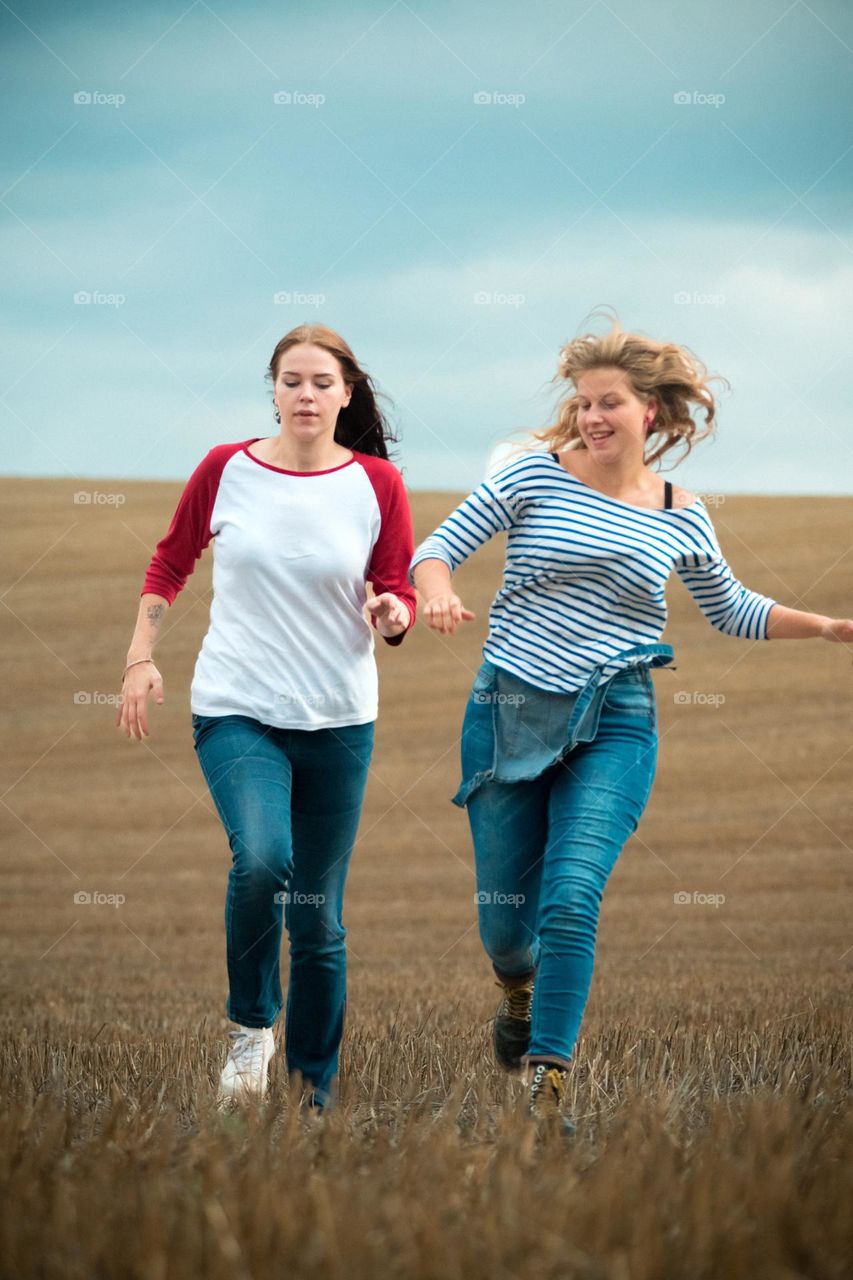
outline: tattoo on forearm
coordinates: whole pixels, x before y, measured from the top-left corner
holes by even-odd
[[[147,619],[150,624],[155,627],[159,627],[165,612],[165,606],[161,604],[148,605],[147,612]]]

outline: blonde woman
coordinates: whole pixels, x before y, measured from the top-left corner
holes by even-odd
[[[499,530],[509,531],[504,579],[491,607],[488,637],[464,716],[461,748],[462,782],[453,802],[467,808],[475,854],[480,935],[503,994],[494,1024],[494,1051],[501,1068],[525,1071],[531,1116],[548,1118],[570,1136],[575,1126],[562,1107],[567,1077],[591,983],[600,902],[619,853],[639,822],[651,792],[658,755],[657,716],[651,668],[671,663],[673,647],[659,642],[666,622],[665,585],[674,569],[712,626],[744,640],[819,638],[853,642],[853,622],[795,610],[741,585],[727,565],[703,500],[661,477],[654,465],[679,445],[687,451],[714,428],[715,405],[704,366],[684,347],[623,331],[616,321],[608,335],[578,337],[562,350],[558,375],[568,386],[556,421],[476,488],[417,549],[409,572],[424,601],[424,621],[442,635],[473,617],[453,590],[451,574],[461,563]],[[704,410],[705,429],[697,429],[690,412]]]
[[[346,956],[342,901],[372,754],[378,699],[373,627],[389,645],[399,645],[415,620],[415,596],[406,576],[413,545],[411,516],[402,477],[387,456],[387,424],[378,408],[373,383],[342,336],[322,325],[300,325],[278,341],[269,365],[278,435],[215,445],[194,471],[146,571],[116,722],[130,738],[148,737],[147,699],[163,700],[163,682],[151,655],[163,618],[207,545],[215,542],[212,613],[195,670],[190,697],[195,751],[229,841],[231,857],[225,904],[229,1018],[236,1024],[218,1086],[221,1101],[265,1095],[275,1044],[273,1029],[283,1006],[279,967],[283,923],[290,942],[290,977],[283,1029],[288,1073],[303,1080],[305,1112],[316,1118],[333,1098],[346,1010]]]

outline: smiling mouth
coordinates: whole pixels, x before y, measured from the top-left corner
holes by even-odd
[[[614,434],[611,430],[610,432],[598,433],[590,433],[590,438],[595,441],[598,441],[609,438]]]

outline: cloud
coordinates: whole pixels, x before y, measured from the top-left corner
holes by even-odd
[[[551,384],[559,348],[598,303],[615,306],[624,325],[684,343],[730,380],[732,393],[722,395],[717,442],[697,450],[688,464],[690,476],[705,489],[723,481],[734,490],[843,492],[848,486],[850,457],[844,403],[837,395],[853,316],[853,275],[845,249],[822,231],[776,227],[760,241],[761,260],[736,261],[756,237],[750,225],[635,218],[632,228],[641,241],[667,247],[664,267],[615,226],[590,227],[548,252],[561,229],[555,224],[543,240],[528,241],[520,226],[514,243],[472,259],[464,265],[416,265],[378,275],[349,271],[334,282],[335,305],[315,308],[313,315],[341,330],[394,401],[411,485],[462,489],[480,480],[488,453],[501,440],[550,421],[556,394]],[[202,444],[274,432],[263,371],[276,339],[305,315],[237,288],[212,308],[199,262],[182,283],[193,320],[181,334],[157,321],[169,298],[156,290],[124,308],[73,307],[65,286],[62,306],[32,329],[7,321],[2,335],[8,376],[40,362],[10,395],[10,403],[62,452],[73,437],[78,468],[97,466],[96,474],[123,474],[128,460],[124,435],[152,424],[165,435],[163,450],[139,474],[179,478],[193,468]],[[74,328],[45,359],[39,356],[70,323]],[[13,452],[6,466],[18,470]]]
[[[851,457],[838,393],[853,307],[847,236],[849,171],[839,130],[842,80],[829,74],[845,51],[831,33],[799,8],[780,21],[754,6],[723,24],[704,5],[657,4],[644,15],[598,4],[576,25],[557,2],[540,7],[536,23],[504,0],[484,23],[471,11],[397,4],[387,10],[324,4],[271,19],[268,9],[200,3],[169,29],[184,10],[137,9],[129,27],[107,4],[41,11],[29,25],[73,68],[70,73],[19,23],[10,25],[15,59],[3,96],[15,147],[5,164],[9,210],[0,224],[0,248],[14,265],[0,358],[9,403],[43,442],[97,475],[123,472],[126,431],[156,427],[170,444],[156,462],[163,476],[184,478],[207,443],[274,430],[263,371],[276,340],[296,322],[316,318],[341,330],[396,402],[412,484],[460,488],[476,482],[495,443],[552,418],[556,353],[598,303],[615,307],[625,325],[684,342],[732,381],[732,395],[722,397],[718,439],[689,460],[684,476],[705,487],[844,491]],[[742,54],[726,81],[726,112],[673,106],[672,87],[706,90]],[[272,104],[272,90],[285,86],[327,89],[329,106],[296,113]],[[50,470],[50,455],[14,429],[6,466]],[[126,108],[74,108],[70,94],[79,87],[128,90]],[[527,94],[523,109],[473,103],[474,89],[516,91]],[[121,307],[75,305],[77,291],[124,295]],[[843,34],[844,9],[832,4],[821,14]],[[279,290],[322,301],[274,305]],[[200,192],[221,176],[202,207],[179,180]]]

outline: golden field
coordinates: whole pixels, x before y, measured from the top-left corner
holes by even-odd
[[[656,670],[661,755],[650,802],[607,887],[599,930],[596,971],[569,1087],[579,1134],[572,1145],[535,1141],[519,1116],[520,1088],[492,1067],[488,1035],[498,993],[476,934],[472,857],[465,814],[449,803],[457,785],[459,726],[501,570],[502,541],[487,546],[456,575],[459,592],[478,617],[451,639],[417,628],[398,649],[377,642],[382,701],[371,780],[347,889],[349,1005],[337,1111],[315,1132],[300,1124],[283,1078],[283,1046],[274,1059],[271,1096],[263,1109],[223,1117],[211,1102],[226,1039],[223,899],[230,851],[192,750],[188,689],[210,602],[210,549],[169,613],[156,654],[167,692],[145,743],[129,742],[114,726],[114,705],[149,554],[169,523],[180,484],[4,478],[2,604],[6,682],[2,740],[3,920],[0,1145],[3,1191],[0,1273],[9,1277],[245,1280],[270,1275],[372,1278],[698,1280],[707,1277],[844,1280],[853,1273],[853,1129],[850,1110],[853,817],[851,806],[853,647],[810,641],[741,642],[715,632],[674,577],[667,633],[678,671]],[[784,604],[840,617],[853,617],[850,499],[734,497],[710,509],[725,552],[740,580]],[[454,506],[453,494],[412,494],[418,540]],[[75,904],[77,892],[124,899]],[[122,497],[75,503],[76,491]]]

